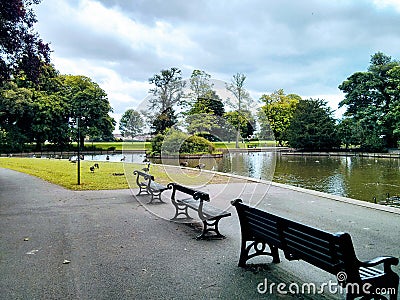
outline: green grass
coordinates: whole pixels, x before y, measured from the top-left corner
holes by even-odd
[[[145,164],[137,164],[117,162],[98,162],[100,168],[93,173],[88,169],[95,163],[92,161],[81,161],[81,184],[77,185],[77,163],[72,163],[67,160],[28,158],[5,158],[0,158],[0,167],[6,168],[25,173],[38,177],[50,182],[72,190],[103,190],[118,189],[137,188],[133,171],[136,169],[141,170]],[[213,183],[219,183],[236,182],[242,180],[233,179],[228,176],[219,175],[194,169],[183,169],[160,165],[151,165],[150,173],[154,176],[157,182],[164,184],[171,182],[178,182],[184,185],[193,185],[198,186]],[[115,176],[114,173],[121,174],[125,176]]]

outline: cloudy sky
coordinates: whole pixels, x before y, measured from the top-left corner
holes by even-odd
[[[246,87],[254,99],[281,88],[287,93],[294,93],[306,98],[325,98],[333,109],[337,109],[337,104],[344,97],[337,86],[354,72],[366,70],[372,54],[379,51],[400,60],[400,0],[249,0],[245,1],[224,0],[43,0],[35,9],[38,20],[36,28],[43,40],[51,43],[53,63],[62,74],[86,75],[99,84],[107,93],[114,112],[113,116],[117,119],[129,108],[137,108],[146,96],[150,87],[148,79],[162,70],[177,67],[182,70],[183,78],[188,78],[194,69],[204,70],[215,79],[230,82],[233,74],[242,73],[246,75]]]

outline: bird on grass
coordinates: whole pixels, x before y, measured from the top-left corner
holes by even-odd
[[[94,165],[95,168],[99,169],[99,165],[100,164],[96,163]]]
[[[183,167],[187,167],[188,166],[188,162],[186,161],[182,161],[184,162],[180,162],[180,166]]]
[[[95,167],[94,166],[90,166],[90,170],[93,174],[94,173]]]
[[[206,166],[205,165],[204,163],[199,163],[199,164],[195,166],[195,168],[202,169]]]
[[[147,173],[149,172],[150,168],[150,162],[149,164],[148,162],[147,167],[143,168],[142,170]]]

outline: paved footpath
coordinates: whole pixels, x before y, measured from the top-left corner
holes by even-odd
[[[240,229],[234,208],[229,205],[231,200],[238,198],[280,215],[333,232],[346,231],[351,233],[359,259],[370,259],[383,254],[400,257],[400,209],[384,211],[369,207],[330,199],[319,193],[308,192],[279,185],[247,183],[233,183],[225,185],[209,185],[201,188],[211,194],[213,204],[232,211],[232,216],[221,220],[220,231],[228,237],[224,240],[200,241],[193,239],[199,232],[197,227],[174,223],[167,219],[172,216],[173,209],[171,204],[147,205],[148,197],[135,197],[131,190],[99,191],[70,191],[28,175],[0,168],[0,299],[333,299],[345,299],[344,295],[339,293],[282,295],[276,292],[261,294],[256,289],[261,282],[291,284],[337,282],[333,276],[301,261],[287,261],[282,257],[281,264],[271,264],[269,257],[258,261],[266,264],[246,270],[237,267],[240,244]],[[400,275],[400,266],[394,268]],[[169,195],[167,191],[165,195],[166,202]]]

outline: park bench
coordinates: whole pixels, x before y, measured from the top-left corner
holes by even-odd
[[[168,189],[167,187],[154,181],[154,176],[137,170],[136,170],[132,173],[137,176],[136,178],[136,182],[139,188],[139,193],[136,195],[140,195],[143,192],[147,194],[151,195],[151,199],[149,203],[150,205],[154,200],[158,200],[163,203],[161,196],[162,192]]]
[[[221,218],[230,216],[231,213],[212,206],[209,204],[210,200],[209,194],[204,192],[200,191],[175,183],[169,183],[167,188],[172,189],[171,200],[175,208],[175,216],[170,220],[177,221],[189,220],[193,219],[189,215],[188,210],[189,208],[197,211],[199,217],[203,224],[203,229],[202,234],[195,238],[200,239],[204,239],[225,238],[219,231],[218,225]],[[177,199],[177,192],[190,196],[189,198],[181,199]]]
[[[390,299],[397,299],[399,276],[391,269],[391,265],[397,265],[399,261],[397,257],[385,256],[366,261],[359,261],[356,256],[351,237],[348,233],[331,233],[278,216],[244,204],[241,199],[231,201],[237,211],[240,223],[242,239],[240,256],[238,266],[245,267],[248,260],[254,257],[262,255],[270,255],[274,263],[280,263],[278,248],[283,250],[285,258],[289,260],[303,260],[321,269],[337,276],[338,282],[347,291],[347,299],[352,299],[362,296],[371,297],[368,292],[385,289],[390,292]],[[383,269],[374,268],[379,265],[383,265]],[[366,292],[362,288],[370,285]]]

